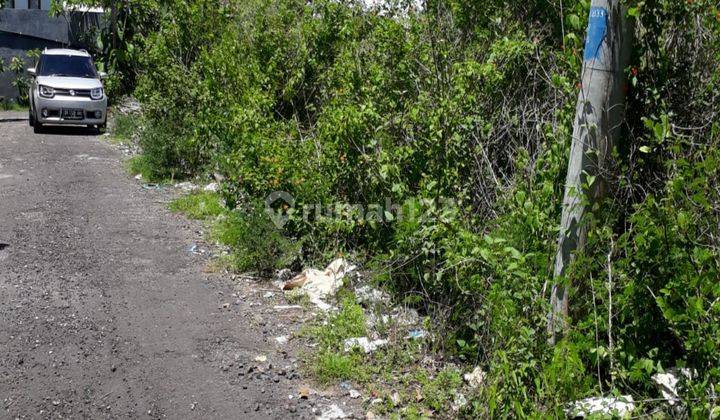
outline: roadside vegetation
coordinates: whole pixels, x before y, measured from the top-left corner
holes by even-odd
[[[214,221],[213,237],[232,248],[235,269],[271,275],[276,269],[325,263],[338,254],[352,255],[395,300],[428,316],[433,337],[423,348],[384,349],[372,355],[339,352],[341,340],[360,334],[365,325],[351,295],[340,296],[341,311],[306,331],[320,344],[310,368],[322,382],[350,380],[370,386],[400,364],[414,367],[394,381],[424,390],[418,399],[402,391],[405,408],[441,416],[460,384],[460,372],[480,365],[488,374],[464,409],[469,416],[558,416],[569,401],[600,395],[632,395],[645,414],[664,411],[649,377],[672,367],[689,367],[694,379],[683,386],[684,415],[703,418],[719,415],[714,390],[720,382],[720,153],[719,149],[720,11],[714,1],[643,0],[626,3],[635,36],[631,65],[626,69],[628,104],[622,139],[605,178],[608,200],[595,206],[587,220],[588,244],[567,275],[572,287],[569,333],[555,346],[548,345],[546,332],[549,292],[589,5],[585,0],[541,1],[428,1],[420,11],[399,0],[378,13],[353,2],[318,0],[227,1],[172,1],[162,7],[151,2],[128,2],[128,7],[156,7],[133,44],[133,93],[143,104],[142,154],[132,161],[132,171],[149,180],[190,178],[207,174],[222,174],[220,194],[193,194],[172,204],[174,210]],[[456,370],[423,370],[421,352],[439,354],[456,364]],[[265,198],[280,190],[293,199],[271,202],[273,210],[287,217],[279,229],[265,210]],[[303,213],[303,208],[336,210]]]

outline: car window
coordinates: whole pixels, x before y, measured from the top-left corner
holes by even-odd
[[[97,73],[90,57],[82,56],[46,55],[42,55],[39,64],[37,72],[39,76],[79,77],[97,78]]]

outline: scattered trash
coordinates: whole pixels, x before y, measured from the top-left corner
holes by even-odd
[[[347,352],[354,348],[358,347],[362,349],[365,353],[370,353],[381,347],[382,347],[388,344],[388,340],[382,339],[371,341],[366,337],[357,337],[355,338],[349,338],[344,341],[344,351]]]
[[[663,396],[671,406],[676,404],[681,401],[679,394],[678,386],[682,378],[688,380],[692,379],[692,375],[690,369],[686,368],[678,369],[680,368],[672,368],[663,373],[659,373],[652,376],[651,379]]]
[[[419,339],[424,338],[428,335],[427,331],[421,329],[417,329],[415,330],[411,330],[407,336],[404,338],[415,340]]]
[[[415,398],[416,402],[420,402],[424,400],[424,397],[420,390],[416,388],[415,391]]]
[[[398,392],[394,392],[390,397],[391,402],[396,406],[400,404],[401,403],[401,399],[399,394]]]
[[[174,187],[183,191],[188,192],[195,190],[198,188],[195,184],[185,181],[187,182],[183,182],[175,184]]]
[[[480,367],[476,367],[472,372],[464,374],[463,377],[466,382],[470,388],[476,388],[481,387],[485,379],[485,373]]]
[[[358,302],[363,303],[367,305],[389,305],[391,299],[388,294],[378,289],[372,287],[368,285],[366,285],[355,289],[355,294]]]
[[[370,411],[368,411],[365,416],[365,419],[368,420],[376,420],[377,418],[377,417],[374,412]]]
[[[124,99],[121,103],[117,105],[116,110],[122,114],[126,114],[137,113],[141,111],[141,103],[133,98],[127,97],[129,98]]]
[[[265,355],[259,355],[255,357],[254,360],[255,361],[259,363],[263,363],[267,361],[267,356]]]
[[[333,305],[328,304],[322,300],[318,298],[311,299],[311,301],[314,305],[315,305],[321,310],[325,312],[327,312],[334,309]]]
[[[283,290],[286,282],[293,277],[291,269],[284,268],[276,271],[272,281],[273,286],[281,290]]]
[[[275,274],[275,280],[279,280],[280,281],[285,282],[291,278],[292,278],[292,272],[289,268],[285,268],[283,269],[278,270]]]
[[[299,309],[303,309],[303,307],[299,305],[277,305],[273,307],[276,310],[282,310]]]
[[[307,269],[300,274],[294,277],[290,280],[284,283],[283,290],[291,290],[302,287],[308,280],[308,274],[322,273],[317,275],[323,275],[325,274],[318,270],[312,269]]]
[[[310,388],[306,387],[300,387],[299,392],[299,397],[302,399],[308,399],[310,395],[311,391]]]
[[[416,310],[409,308],[402,307],[392,310],[391,317],[399,326],[408,327],[414,326],[419,324],[420,320],[419,314]]]
[[[275,337],[275,341],[280,345],[285,345],[289,341],[289,337],[286,335],[282,336]]]
[[[353,399],[356,399],[360,397],[361,395],[359,391],[352,389],[349,392],[349,397]]]
[[[191,243],[187,248],[187,252],[191,254],[196,254],[194,255],[202,254],[204,251],[201,249],[199,247],[196,243]]]
[[[138,174],[133,178],[137,180],[142,180],[143,176],[142,174]]]
[[[275,293],[267,291],[269,292],[264,293],[263,297],[267,299],[271,298],[275,295],[273,294]]]
[[[204,187],[203,190],[207,192],[217,192],[219,189],[219,184],[216,182],[212,182]]]
[[[151,183],[146,183],[142,185],[142,188],[146,190],[156,189],[160,189],[162,188],[159,184]]]
[[[371,406],[372,405],[381,404],[383,403],[383,399],[381,398],[376,398],[370,401]]]
[[[388,324],[390,320],[390,316],[385,314],[379,315],[373,312],[366,315],[366,324],[369,329],[373,330],[377,324]]]
[[[456,391],[454,393],[454,398],[452,404],[451,402],[451,407],[452,411],[457,412],[467,405],[467,400],[465,396],[461,393],[460,393]]]
[[[303,272],[286,282],[283,286],[283,290],[290,290],[299,288],[311,298],[311,301],[324,310],[332,308],[322,300],[328,296],[334,295],[343,283],[343,278],[348,274],[356,269],[356,266],[352,265],[345,259],[339,258],[330,263],[323,272],[312,268],[304,270]]]
[[[631,395],[616,397],[593,397],[578,401],[573,402],[570,408],[566,410],[566,414],[570,417],[575,418],[581,418],[602,416],[625,417],[630,415],[635,408],[634,400]]]
[[[343,419],[348,417],[346,413],[337,405],[333,404],[325,409],[320,416],[315,419],[320,420],[324,420]]]

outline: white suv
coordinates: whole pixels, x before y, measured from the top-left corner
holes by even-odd
[[[28,72],[32,77],[29,94],[30,106],[29,113],[30,125],[34,126],[35,132],[41,132],[44,124],[68,124],[93,126],[100,130],[105,128],[107,117],[107,100],[101,80],[107,77],[105,73],[97,71],[90,55],[85,50],[57,49],[47,49],[41,54],[36,68],[28,68]]]

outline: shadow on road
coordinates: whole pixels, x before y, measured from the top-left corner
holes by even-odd
[[[82,136],[97,135],[101,134],[96,128],[92,127],[69,125],[44,125],[41,132],[35,134],[42,135],[59,135]]]

